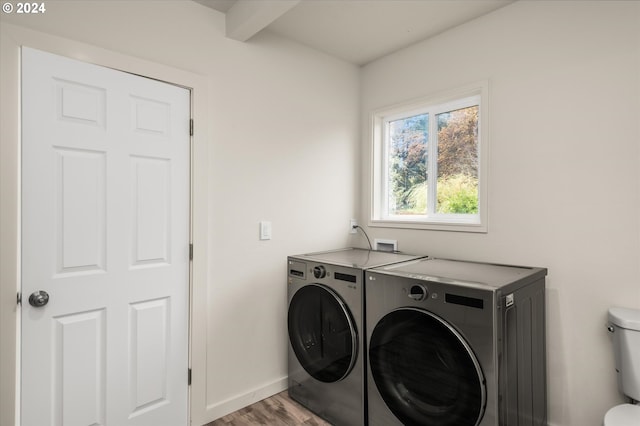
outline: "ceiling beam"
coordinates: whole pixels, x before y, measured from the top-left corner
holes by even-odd
[[[299,3],[300,0],[263,0],[259,1],[251,0],[237,0],[230,9],[226,12],[226,27],[225,31],[228,38],[244,42],[248,40]]]

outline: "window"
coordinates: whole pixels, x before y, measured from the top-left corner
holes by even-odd
[[[385,226],[482,232],[486,232],[486,188],[484,164],[484,154],[486,150],[486,112],[483,101],[486,97],[487,85],[482,84],[448,95],[435,97],[378,111],[373,114],[373,182],[371,226]]]

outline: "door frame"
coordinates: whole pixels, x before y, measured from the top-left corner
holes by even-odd
[[[189,417],[192,424],[206,423],[206,300],[208,245],[208,165],[207,102],[208,96],[206,80],[201,76],[188,71],[130,56],[98,47],[9,24],[3,22],[0,40],[0,71],[3,77],[0,83],[2,114],[0,118],[0,196],[2,203],[0,218],[0,321],[0,394],[0,424],[19,424],[20,401],[20,322],[21,308],[16,297],[21,291],[20,260],[20,201],[20,152],[21,146],[20,79],[21,47],[26,46],[78,60],[159,80],[187,88],[191,91],[191,115],[194,121],[191,148],[190,238],[194,248],[190,271],[189,346],[189,367],[195,371],[189,391]]]

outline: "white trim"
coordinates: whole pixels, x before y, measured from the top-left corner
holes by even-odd
[[[371,220],[368,225],[369,227],[376,228],[391,228],[406,229],[429,230],[443,231],[464,232],[469,232],[486,233],[486,227],[479,224],[476,225],[472,224],[455,224],[450,222],[446,223],[423,222],[411,221],[404,221],[404,222],[385,220]]]
[[[191,271],[190,366],[194,372],[190,395],[190,410],[191,422],[199,424],[207,423],[206,414],[206,300],[208,245],[208,165],[207,104],[208,91],[206,79],[191,72],[148,61],[72,40],[28,29],[3,22],[1,28],[2,53],[0,65],[3,77],[0,82],[2,111],[0,136],[2,155],[0,167],[2,207],[0,218],[2,256],[11,259],[11,267],[5,268],[4,261],[0,273],[2,298],[2,331],[0,345],[3,361],[0,372],[3,380],[0,419],[0,424],[19,424],[19,324],[20,310],[15,308],[16,289],[4,283],[19,283],[19,205],[20,176],[19,163],[20,139],[20,81],[19,76],[21,47],[26,46],[90,63],[149,77],[189,88],[192,92],[192,116],[194,120],[194,135],[192,139],[192,154],[191,175],[192,195],[191,200],[192,242],[195,248]],[[14,307],[5,319],[5,307],[10,301]],[[14,229],[11,233],[5,233],[4,229]],[[15,378],[15,383],[4,378]]]
[[[206,406],[210,416],[213,415],[213,419],[217,419],[259,401],[274,395],[287,389],[288,387],[288,377],[286,376],[261,386],[219,402]]]
[[[442,92],[375,110],[370,115],[371,141],[370,164],[369,220],[367,225],[374,227],[407,228],[471,232],[487,232],[488,210],[487,202],[488,130],[488,92],[489,84],[486,80],[452,90]],[[444,215],[438,214],[405,216],[388,214],[388,155],[384,132],[388,132],[388,122],[426,113],[433,117],[429,122],[429,133],[432,143],[429,144],[428,165],[431,174],[437,173],[437,114],[470,106],[479,105],[478,132],[478,214],[470,215]],[[435,193],[436,181],[431,178],[428,183],[431,194]],[[428,200],[428,211],[435,211],[434,201]]]

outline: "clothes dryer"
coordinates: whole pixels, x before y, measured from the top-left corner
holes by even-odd
[[[428,259],[373,269],[365,272],[366,316],[368,358],[367,379],[369,424],[381,426],[402,425],[434,425],[445,426],[546,425],[545,300],[545,283],[546,269],[487,264],[437,259]]]
[[[292,398],[333,424],[356,426],[366,424],[365,374],[363,288],[363,272],[369,268],[417,259],[423,257],[397,253],[383,252],[354,248],[343,249],[288,257],[288,332],[289,340],[288,353],[289,393]]]

